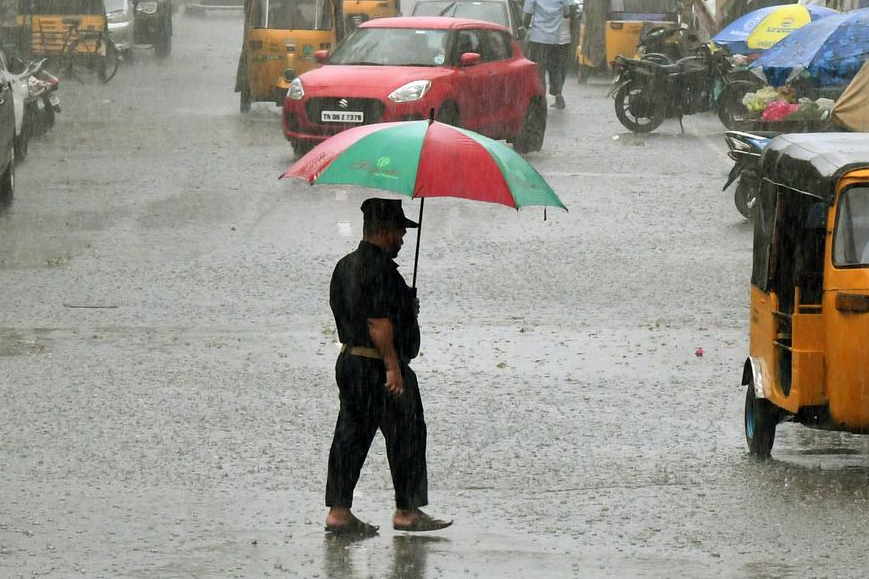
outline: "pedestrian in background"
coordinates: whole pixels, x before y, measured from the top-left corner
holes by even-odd
[[[568,12],[562,18],[559,28],[559,56],[560,76],[562,87],[566,77],[569,65],[573,56],[570,49],[575,45],[575,35],[577,30],[578,0],[569,0]],[[552,106],[561,109],[565,109],[565,102],[559,91]]]
[[[563,19],[571,14],[570,0],[525,0],[523,9],[525,26],[529,31],[529,59],[536,63],[541,80],[545,89],[548,75],[549,93],[555,97],[554,107],[561,109],[565,108],[565,103],[562,93],[566,66],[562,66],[564,47],[562,49],[559,32]]]
[[[400,251],[407,228],[415,228],[419,225],[405,217],[399,200],[370,198],[363,203],[363,238],[357,249],[340,260],[333,271],[330,287],[330,302],[342,347],[336,363],[336,379],[339,391],[340,408],[329,456],[325,503],[330,509],[326,519],[326,531],[337,534],[374,535],[379,528],[356,518],[351,511],[354,490],[371,444],[378,429],[383,433],[395,494],[394,529],[402,531],[431,531],[448,527],[452,522],[434,519],[419,509],[427,504],[426,427],[416,375],[408,364],[419,352],[418,302],[393,261]]]

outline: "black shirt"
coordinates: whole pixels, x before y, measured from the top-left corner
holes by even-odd
[[[356,250],[342,258],[335,267],[330,284],[330,304],[336,323],[340,341],[344,344],[373,347],[367,324],[368,319],[388,318],[393,323],[394,337],[394,346],[399,357],[412,358],[418,353],[420,336],[414,308],[414,295],[399,272],[397,264],[380,247],[362,240]]]

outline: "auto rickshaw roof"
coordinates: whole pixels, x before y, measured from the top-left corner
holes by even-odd
[[[835,196],[837,183],[844,174],[856,169],[869,168],[869,134],[861,133],[802,133],[781,135],[770,141],[764,150],[762,160],[762,177],[777,184],[799,193],[810,195],[831,202]]]

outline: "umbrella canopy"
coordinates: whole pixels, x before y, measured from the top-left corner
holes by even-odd
[[[832,120],[841,126],[853,131],[864,132],[869,132],[869,61],[868,59],[861,69],[836,102],[832,110]]]
[[[349,184],[382,189],[421,200],[412,285],[415,289],[424,203],[426,198],[447,196],[500,204],[517,209],[528,206],[566,207],[538,172],[519,155],[506,145],[473,132],[429,119],[358,126],[336,134],[317,146],[291,166],[282,176],[304,179],[311,184]]]
[[[365,125],[346,130],[326,140],[300,159],[281,176],[305,179],[310,183],[352,184],[382,189],[414,198],[442,197],[447,196],[496,203],[516,208],[535,205],[566,208],[551,188],[533,167],[506,145],[470,131],[434,121],[423,120]]]
[[[847,85],[854,77],[869,55],[869,9],[861,9],[820,19],[804,26],[762,54],[751,66],[752,70],[773,86],[782,86],[802,76],[808,77],[814,85],[819,87]]]
[[[748,54],[769,49],[794,31],[814,21],[831,15],[838,14],[836,10],[814,5],[787,4],[789,5],[768,6],[748,13],[734,21],[713,37],[713,41],[717,46],[726,48],[733,54]]]

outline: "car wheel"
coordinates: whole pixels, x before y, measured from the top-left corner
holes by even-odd
[[[155,56],[158,58],[166,58],[171,52],[172,44],[171,25],[167,23],[164,23],[154,45],[155,51]]]
[[[239,109],[241,113],[246,113],[250,111],[251,107],[251,97],[249,88],[243,88],[240,92]]]
[[[745,437],[750,454],[760,460],[764,460],[770,458],[775,436],[775,430],[780,417],[780,411],[766,399],[756,397],[754,384],[752,379],[747,386],[745,402]]]
[[[292,140],[291,143],[292,148],[296,157],[299,158],[303,156],[310,151],[314,147],[316,143],[310,141],[306,141]]]
[[[522,131],[515,139],[513,143],[514,150],[519,153],[525,153],[537,151],[542,149],[545,134],[547,115],[547,110],[545,102],[542,98],[538,97],[529,102],[526,112],[523,124]]]
[[[436,121],[458,127],[461,127],[461,120],[459,108],[454,102],[447,102],[442,104],[435,116]]]
[[[14,194],[15,182],[15,158],[14,145],[10,153],[10,160],[6,169],[0,178],[0,202],[7,203],[11,200]]]

